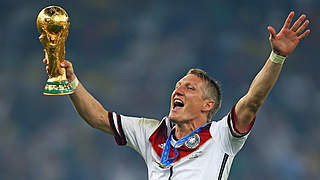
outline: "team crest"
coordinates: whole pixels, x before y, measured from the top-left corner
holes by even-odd
[[[188,149],[193,149],[197,147],[200,143],[200,136],[198,134],[194,133],[185,143],[186,147],[190,148]]]

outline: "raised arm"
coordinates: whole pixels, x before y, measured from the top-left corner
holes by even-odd
[[[109,123],[108,116],[108,111],[89,93],[83,86],[79,81],[74,93],[70,95],[69,96],[76,110],[79,114],[89,125],[93,127],[104,131],[108,133],[112,134],[112,130]],[[61,62],[61,67],[66,69],[66,75],[69,82],[72,82],[77,78],[74,72],[72,65],[72,63],[66,60],[64,60],[62,64]],[[44,63],[46,63],[46,59],[44,59]]]
[[[236,118],[236,124],[238,129],[242,132],[246,132],[249,128],[251,123],[255,117],[258,110],[263,103],[265,99],[277,80],[281,70],[283,61],[281,59],[288,56],[295,49],[299,42],[309,34],[310,30],[305,30],[309,23],[309,20],[304,21],[307,15],[301,15],[299,19],[295,22],[290,29],[290,25],[294,15],[294,12],[290,12],[282,28],[277,35],[274,28],[270,26],[267,28],[270,33],[270,36],[269,40],[273,51],[264,66],[256,76],[251,84],[249,89],[246,95],[240,99],[235,108]]]

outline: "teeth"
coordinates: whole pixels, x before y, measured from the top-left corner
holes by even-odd
[[[176,99],[175,101],[174,99],[174,103],[179,103],[183,104],[184,103],[180,100]]]

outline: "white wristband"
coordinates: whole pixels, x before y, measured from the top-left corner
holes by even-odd
[[[279,64],[283,64],[286,58],[287,57],[282,56],[277,54],[272,51],[271,52],[269,59],[273,62]]]
[[[78,81],[77,76],[70,84],[73,90],[75,90],[77,87],[79,83],[79,79]]]

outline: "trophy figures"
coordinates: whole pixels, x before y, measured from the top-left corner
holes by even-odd
[[[47,58],[48,70],[48,75],[49,77],[45,86],[43,94],[46,95],[64,95],[73,93],[74,90],[68,81],[66,77],[66,73],[64,68],[61,68],[60,63],[64,62],[65,54],[65,42],[68,35],[68,29],[70,25],[69,18],[65,10],[60,7],[56,6],[50,6],[43,9],[39,14],[36,21],[38,30],[41,34],[39,38],[40,41],[44,47],[45,55],[46,60]]]

